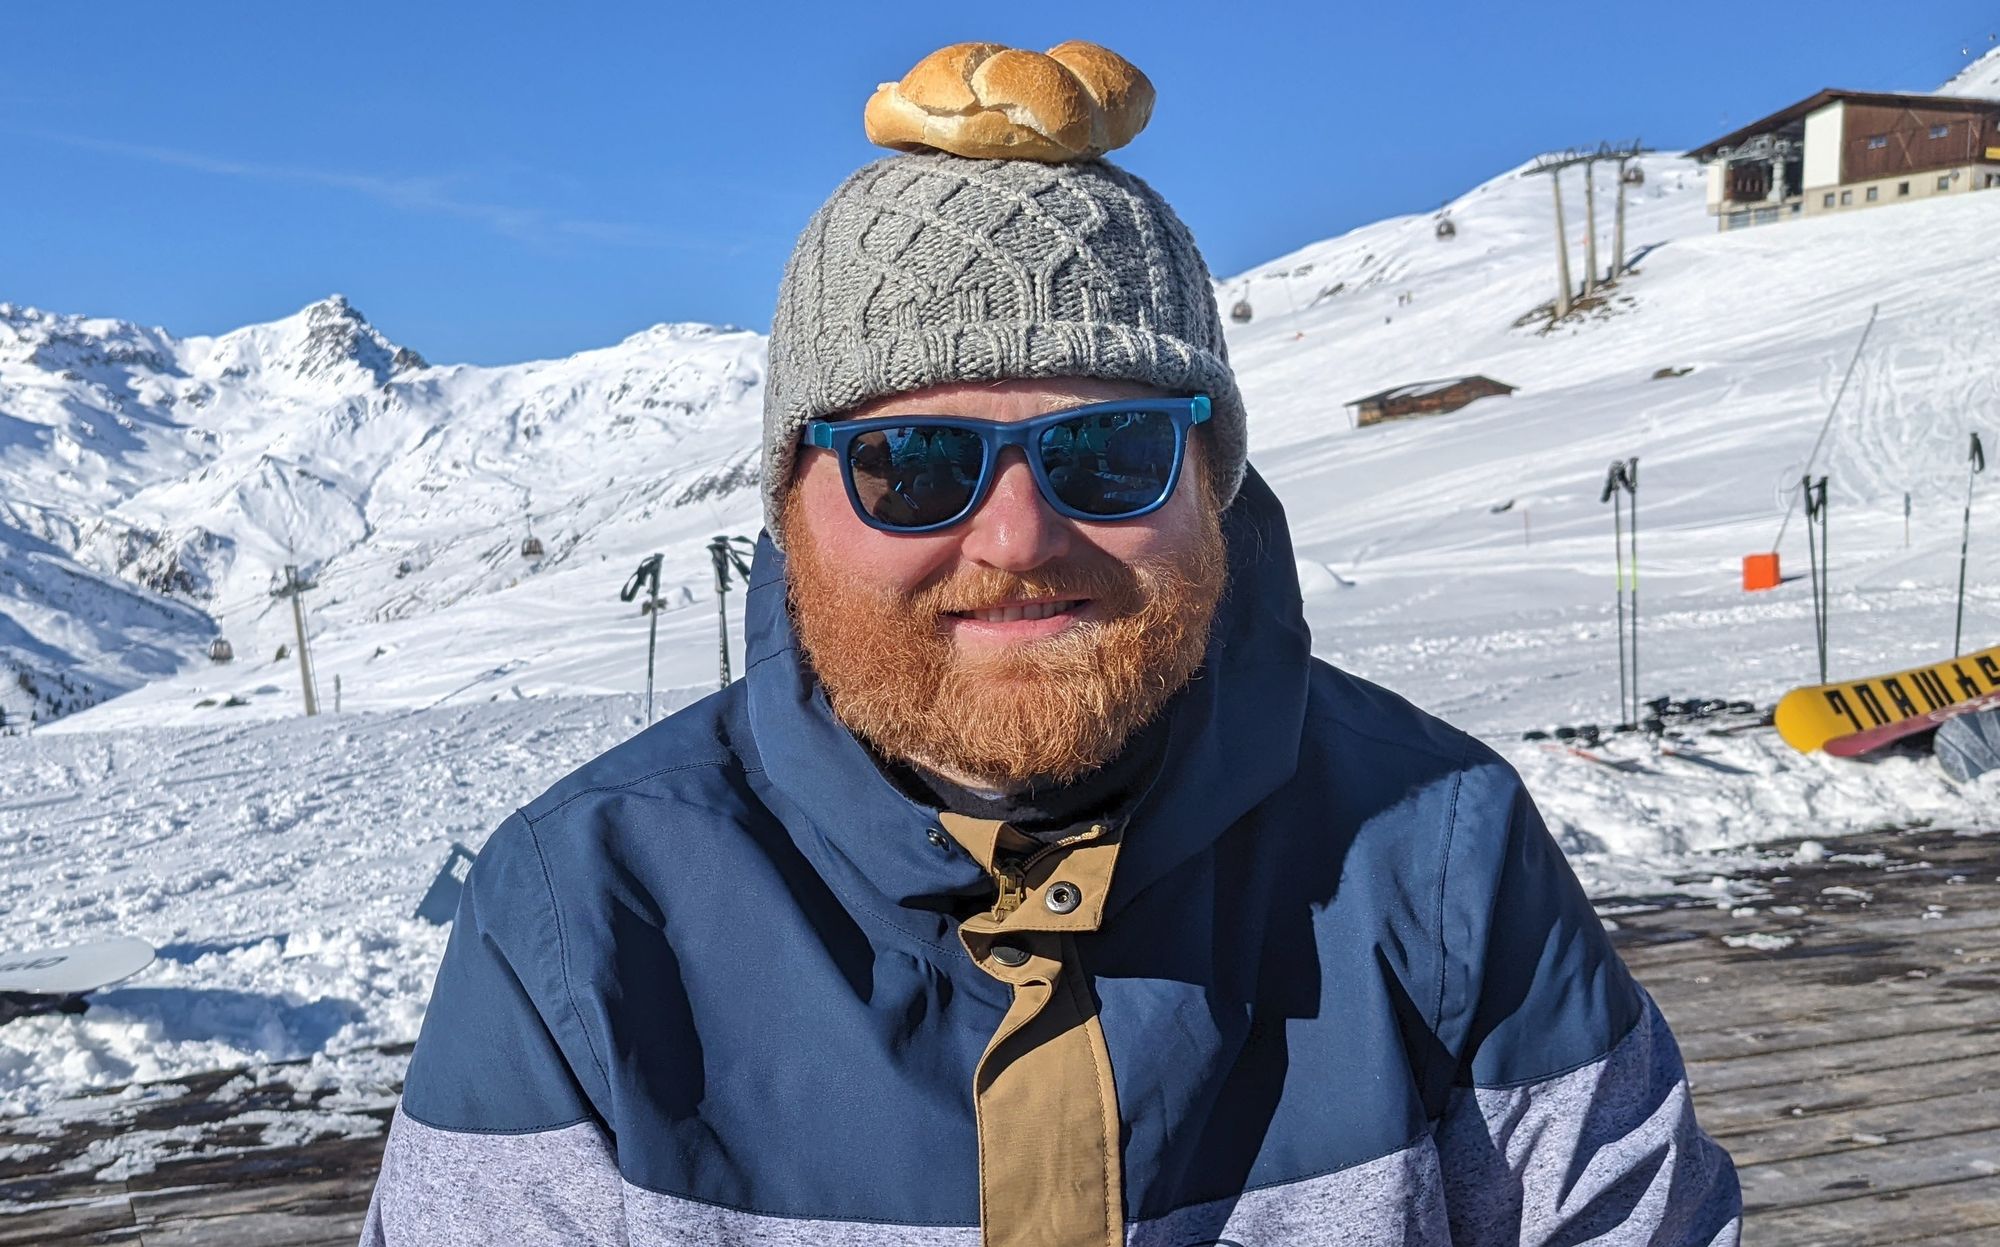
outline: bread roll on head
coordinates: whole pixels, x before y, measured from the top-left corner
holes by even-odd
[[[927,146],[958,153],[977,152],[980,158],[1037,160],[1048,163],[1061,163],[1076,158],[1076,150],[1032,127],[1018,123],[1001,110],[990,109],[957,118],[931,118],[926,130]],[[1084,138],[1088,137],[1088,116],[1084,120]]]
[[[1045,54],[981,42],[956,43],[926,56],[897,82],[880,84],[864,110],[864,127],[871,142],[903,151],[931,148],[971,158],[1026,159],[1055,162],[1092,158],[1127,143],[1147,124],[1155,96],[1151,82],[1128,61],[1107,49],[1082,41],[1069,41]]]
[[[931,145],[924,140],[924,130],[930,115],[900,94],[897,83],[884,83],[879,86],[867,104],[864,115],[864,125],[868,138],[875,144],[903,151],[923,150]]]
[[[1019,125],[1038,132],[1071,155],[1082,154],[1091,142],[1092,100],[1074,75],[1045,55],[1010,49],[993,55],[978,66],[972,77],[972,89],[985,109],[997,109]]]
[[[897,84],[903,97],[934,113],[966,113],[982,105],[971,85],[973,75],[986,60],[1008,50],[1002,43],[966,42],[947,46],[924,57]]]
[[[1095,103],[1105,127],[1096,144],[1105,152],[1129,143],[1148,123],[1155,99],[1155,89],[1144,73],[1122,56],[1100,45],[1073,39],[1048,50],[1047,57],[1063,65],[1077,78]]]

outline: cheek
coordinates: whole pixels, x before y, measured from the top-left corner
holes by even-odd
[[[1210,505],[1205,484],[1195,472],[1186,472],[1178,483],[1172,496],[1159,510],[1136,521],[1102,524],[1085,523],[1077,525],[1089,543],[1106,555],[1124,562],[1132,562],[1170,557],[1192,547],[1203,535],[1201,508]]]
[[[897,536],[871,528],[855,514],[837,464],[829,452],[815,449],[806,451],[793,485],[798,504],[797,520],[804,530],[803,538],[813,542],[821,565],[848,569],[856,583],[903,594],[916,590],[953,556],[956,538],[945,535]]]

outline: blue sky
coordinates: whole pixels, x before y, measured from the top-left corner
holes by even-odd
[[[502,363],[606,345],[657,321],[698,320],[765,328],[785,254],[806,217],[846,172],[878,154],[860,135],[866,95],[938,45],[972,38],[1040,48],[1077,36],[1107,44],[1141,65],[1160,90],[1152,126],[1117,158],[1174,201],[1220,275],[1387,215],[1426,210],[1541,150],[1636,135],[1659,147],[1689,147],[1823,87],[1930,89],[1989,46],[2000,5],[1956,0],[1776,4],[1317,5],[1262,3],[770,4],[135,3],[11,6],[0,52],[0,300],[142,321],[191,335],[274,318],[340,290],[390,336],[440,362]]]

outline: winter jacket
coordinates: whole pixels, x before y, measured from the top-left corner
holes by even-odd
[[[997,1247],[1569,1243],[1735,1244],[1741,1203],[1730,1158],[1696,1126],[1681,1060],[1665,1021],[1625,970],[1513,770],[1486,748],[1385,691],[1312,658],[1288,537],[1277,501],[1254,475],[1224,521],[1232,576],[1202,672],[1172,703],[1163,764],[1131,808],[1047,843],[917,804],[894,786],[837,720],[800,657],[787,615],[782,556],[762,542],[747,597],[747,677],[601,755],[504,820],[472,869],[398,1109],[362,1241],[374,1245],[613,1243]]]

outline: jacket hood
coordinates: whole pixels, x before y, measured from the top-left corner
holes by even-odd
[[[1203,666],[1163,712],[1171,720],[1160,777],[1132,811],[1106,916],[1159,877],[1200,852],[1290,777],[1297,767],[1309,679],[1310,641],[1282,506],[1253,469],[1222,521],[1230,580],[1215,619]],[[943,911],[991,886],[983,871],[961,853],[942,851],[932,842],[937,812],[911,801],[881,773],[867,750],[836,718],[799,645],[787,606],[785,558],[765,533],[759,541],[746,600],[748,712],[758,764],[774,798],[786,805],[803,850],[844,899],[928,942],[943,938]]]

